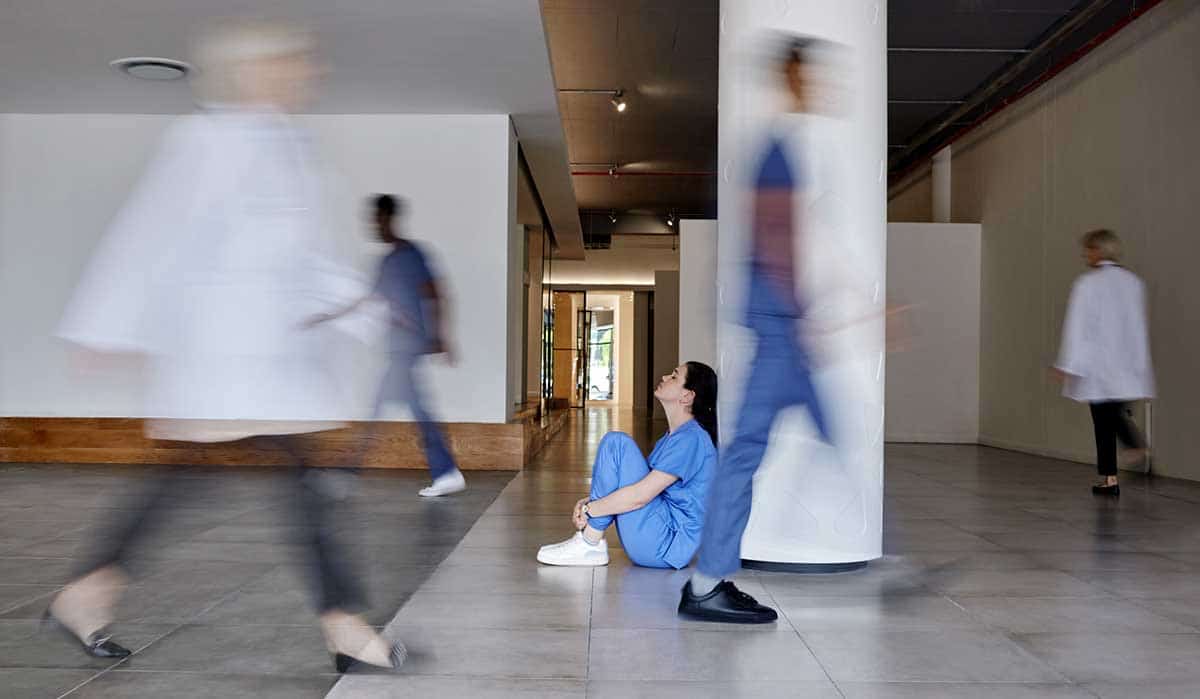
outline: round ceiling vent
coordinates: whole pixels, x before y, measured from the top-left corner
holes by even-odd
[[[152,57],[129,57],[112,61],[110,65],[122,72],[132,77],[145,80],[164,81],[178,80],[189,74],[192,70],[190,65],[184,62],[172,59]]]

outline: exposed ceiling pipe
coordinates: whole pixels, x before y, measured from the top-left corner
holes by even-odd
[[[968,95],[962,104],[932,125],[918,132],[910,141],[909,147],[891,158],[889,169],[893,168],[919,152],[931,143],[938,143],[931,151],[937,151],[949,141],[937,141],[956,122],[961,120],[1011,84],[1043,58],[1054,48],[1102,11],[1113,0],[1090,0],[1083,8],[1064,21],[1038,44],[1013,63],[991,82]]]
[[[1163,2],[1165,0],[1147,0],[1146,4],[1136,8],[1126,17],[1090,40],[1013,95],[1007,98],[975,120],[948,124],[960,127],[957,131],[941,141],[931,153],[939,151],[945,146],[953,143],[974,130],[1000,112],[1012,105],[1064,71],[1103,44],[1126,27]],[[895,187],[901,187],[904,183],[905,178],[913,174],[928,159],[919,159],[894,176]],[[907,152],[916,151],[915,147],[910,145]],[[1107,0],[1099,0],[1101,6],[1107,4]]]

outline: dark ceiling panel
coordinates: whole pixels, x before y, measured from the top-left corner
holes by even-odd
[[[710,172],[716,169],[719,0],[543,0],[543,9],[559,88],[625,89],[629,111],[617,115],[604,95],[564,95],[560,101],[572,159],[577,162],[604,163],[645,171]],[[889,49],[976,49],[972,51],[888,51],[889,146],[904,145],[1008,66],[1080,5],[1080,0],[888,0]],[[716,212],[716,178],[576,177],[575,184],[580,208],[603,210],[645,209],[657,214]],[[1144,0],[1113,0],[1103,13],[996,98],[955,123],[955,129],[969,124],[1090,39],[1115,24]]]
[[[888,98],[894,100],[950,100],[959,99],[978,85],[981,80],[1007,64],[1014,57],[1006,54],[950,53],[892,53],[888,56]]]
[[[970,0],[892,0],[889,4],[889,47],[1024,48],[1071,8],[1079,0],[1030,0],[1026,2]]]
[[[888,104],[888,145],[906,145],[910,136],[922,126],[948,109],[951,105],[905,104]]]

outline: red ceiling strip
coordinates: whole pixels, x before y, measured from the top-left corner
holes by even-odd
[[[572,171],[572,176],[595,176],[618,177],[715,177],[718,173],[714,171],[626,171],[618,170],[614,173],[611,173],[607,170],[597,170],[595,171]]]

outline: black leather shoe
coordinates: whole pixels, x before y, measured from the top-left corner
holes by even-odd
[[[690,580],[682,588],[678,613],[682,616],[697,620],[750,624],[770,623],[776,621],[778,616],[775,610],[760,604],[751,596],[741,591],[730,581],[722,581],[710,592],[702,596],[693,595]]]
[[[335,653],[333,658],[336,671],[340,674],[363,674],[384,673],[396,671],[403,665],[407,658],[407,649],[402,643],[397,642],[392,645],[389,656],[392,666],[384,667],[374,665],[342,653]]]
[[[1120,492],[1119,485],[1107,485],[1103,486],[1099,485],[1093,485],[1092,490],[1093,494],[1112,496],[1119,496]]]
[[[93,657],[102,658],[123,658],[131,655],[131,651],[123,646],[111,640],[111,635],[102,629],[89,635],[86,639],[82,639],[55,618],[48,608],[42,618],[43,627],[51,626],[55,627],[67,635],[81,646],[85,653]]]

